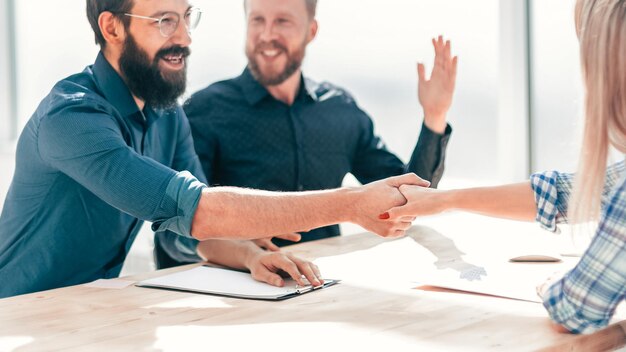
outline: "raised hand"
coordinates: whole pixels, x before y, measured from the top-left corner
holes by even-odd
[[[434,66],[430,78],[426,79],[425,67],[423,63],[418,63],[418,99],[424,111],[424,122],[428,128],[437,133],[443,134],[447,125],[446,118],[447,113],[452,103],[456,80],[458,57],[451,57],[451,44],[449,40],[445,41],[441,35],[436,39],[432,39],[435,52],[435,57]]]

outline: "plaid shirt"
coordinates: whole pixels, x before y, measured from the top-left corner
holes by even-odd
[[[590,332],[606,326],[613,315],[618,304],[625,298],[626,290],[626,180],[623,176],[625,168],[624,161],[607,168],[606,180],[602,196],[602,215],[594,238],[578,264],[560,280],[552,285],[543,295],[544,305],[552,319],[574,333]],[[558,223],[566,223],[568,206],[572,190],[573,174],[551,172],[531,175],[531,183],[535,196],[538,210],[536,220],[546,229],[556,232]]]

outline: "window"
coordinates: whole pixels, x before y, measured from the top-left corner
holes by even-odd
[[[580,143],[582,136],[582,104],[583,92],[579,56],[579,50],[574,21],[574,0],[562,1],[554,1],[532,0],[531,12],[533,25],[531,34],[532,42],[531,50],[532,66],[532,130],[533,172],[546,170],[575,171],[580,150]]]
[[[16,71],[17,88],[18,96],[17,103],[18,127],[20,131],[31,116],[41,101],[58,81],[68,76],[81,71],[87,66],[94,62],[99,49],[94,40],[94,36],[85,14],[85,2],[72,2],[72,6],[65,6],[60,11],[58,2],[42,0],[19,1],[13,0],[15,4],[15,24],[16,60],[19,64]]]
[[[527,179],[529,174],[531,159],[530,141],[529,70],[529,58],[528,54],[529,42],[529,14],[528,1],[510,0],[502,0],[499,6],[499,59],[498,70],[499,74],[498,83],[498,114],[496,135],[497,145],[497,157],[494,161],[498,168],[497,182],[513,182]]]
[[[4,27],[0,29],[0,125],[3,126],[0,130],[0,146],[8,144],[15,139],[16,133],[16,121],[15,100],[16,96],[14,36],[13,7],[13,0],[8,0],[0,3],[0,26]]]

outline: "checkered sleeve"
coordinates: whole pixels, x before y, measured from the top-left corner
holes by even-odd
[[[562,223],[567,221],[567,207],[571,193],[573,174],[560,173],[555,171],[533,174],[530,179],[537,207],[536,221],[540,223],[542,227],[553,232],[557,232],[557,223]]]
[[[625,298],[626,288],[626,183],[622,180],[620,185],[614,190],[608,198],[608,203],[605,207],[595,236],[577,266],[560,280],[551,286],[543,295],[544,305],[552,319],[574,333],[586,333],[594,331],[607,325],[613,315],[617,305]]]
[[[574,175],[569,173],[562,173],[555,171],[533,174],[530,179],[532,188],[534,192],[537,209],[536,221],[545,229],[554,232],[558,231],[557,224],[568,222],[567,214],[569,201],[572,193]],[[602,199],[602,209],[606,208],[610,196],[616,185],[624,175],[625,165],[623,161],[610,166],[607,170],[605,186],[603,190]]]

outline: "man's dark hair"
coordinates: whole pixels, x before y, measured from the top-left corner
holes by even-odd
[[[317,5],[318,0],[304,0],[306,5],[307,11],[309,15],[310,20],[311,19],[315,18]],[[244,9],[248,8],[247,7],[248,0],[244,0]]]
[[[106,45],[106,41],[99,27],[98,22],[99,16],[104,12],[110,12],[117,15],[130,12],[134,4],[134,0],[87,0],[86,12],[88,20],[95,34],[95,42],[103,49]],[[130,22],[130,18],[122,15],[120,18],[127,29]]]

